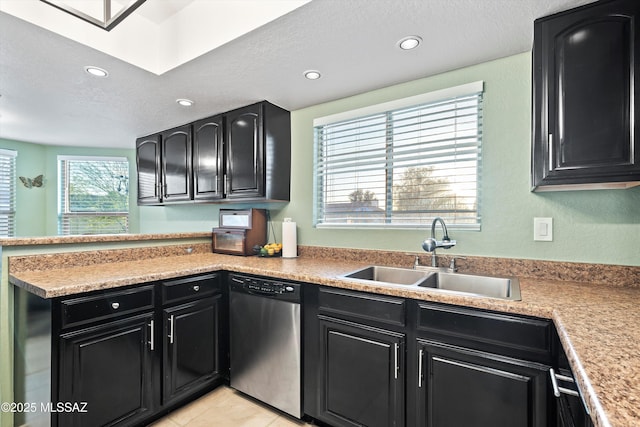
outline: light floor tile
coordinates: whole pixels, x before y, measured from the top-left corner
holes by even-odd
[[[240,393],[228,387],[220,387],[215,390],[171,413],[154,423],[151,427],[208,427],[212,426],[219,427],[299,427],[312,425],[287,416]]]

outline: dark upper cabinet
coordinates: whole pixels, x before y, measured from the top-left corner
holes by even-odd
[[[138,205],[155,205],[193,201],[199,202],[288,201],[290,197],[290,136],[290,112],[264,101],[137,140]]]
[[[161,178],[160,174],[161,168],[160,160],[161,156],[160,134],[157,134],[146,137],[140,138],[136,141],[136,152],[138,185],[138,205],[152,205],[161,203],[162,200],[160,186]]]
[[[592,188],[625,188],[640,184],[640,143],[638,138],[640,121],[636,119],[640,95],[637,59],[640,55],[640,34],[637,30],[640,3],[635,0],[615,0],[599,2],[536,20],[534,26],[533,69],[533,110],[532,183],[534,191]]]
[[[226,189],[229,197],[258,197],[264,194],[264,182],[263,178],[264,172],[263,164],[264,156],[260,135],[262,128],[262,117],[259,106],[253,106],[232,112],[227,115],[227,176]]]
[[[247,199],[290,200],[290,112],[267,102],[261,102],[226,113],[226,197],[230,199]]]
[[[200,201],[211,200],[218,200],[224,197],[223,188],[224,177],[223,150],[223,140],[224,136],[223,127],[224,120],[222,115],[212,117],[198,121],[193,124],[193,168],[194,200]]]
[[[191,125],[184,125],[161,133],[162,154],[161,158],[162,170],[162,199],[164,203],[180,202],[192,200],[192,148]]]

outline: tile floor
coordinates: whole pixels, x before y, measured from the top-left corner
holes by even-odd
[[[188,404],[152,424],[151,427],[266,427],[298,427],[311,425],[285,415],[255,401],[228,387],[223,387],[218,388],[195,401]]]

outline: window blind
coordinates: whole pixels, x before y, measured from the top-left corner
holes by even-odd
[[[0,149],[0,237],[13,237],[15,234],[15,220],[16,198],[16,162],[17,152],[12,150]]]
[[[417,228],[430,226],[435,216],[440,216],[453,228],[479,229],[481,220],[478,207],[481,171],[482,113],[482,82],[478,85],[465,87],[471,93],[462,93],[416,105],[403,106],[401,102],[395,102],[392,109],[367,108],[368,115],[356,117],[352,114],[338,116],[347,118],[339,121],[319,120],[314,128],[315,146],[314,224],[319,227],[402,227]]]
[[[59,156],[59,235],[101,234],[114,234],[127,233],[129,229],[128,219],[129,203],[129,164],[126,158],[117,158],[68,157]]]

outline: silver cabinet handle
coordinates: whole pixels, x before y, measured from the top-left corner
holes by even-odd
[[[170,344],[173,344],[174,340],[174,315],[171,315],[169,319],[170,329],[169,336],[168,334]]]
[[[117,302],[113,302],[111,305],[112,309],[114,309],[115,310],[119,308],[120,304]]]
[[[394,343],[394,379],[398,379],[399,363],[399,345],[396,343]]]
[[[559,379],[563,381],[568,382],[575,383],[574,379],[570,377],[558,374],[556,374],[554,369],[550,368],[549,372],[551,379],[554,395],[556,397],[560,397],[561,393],[562,393],[578,397],[581,397],[579,393],[576,391],[562,387],[559,387],[557,381]]]
[[[193,288],[194,291],[197,292],[200,290],[200,286],[198,285],[194,285]]]
[[[154,351],[154,321],[152,318],[149,325],[150,329],[150,343],[149,341],[151,351]]]
[[[548,170],[551,171],[554,169],[553,166],[553,134],[549,134],[548,137],[548,153],[549,161]]]
[[[549,372],[551,380],[553,390],[555,398],[556,397],[560,397],[560,392],[558,386],[555,372],[553,368],[550,368]]]
[[[418,387],[422,389],[423,369],[423,357],[424,353],[423,349],[419,349],[418,360]]]

